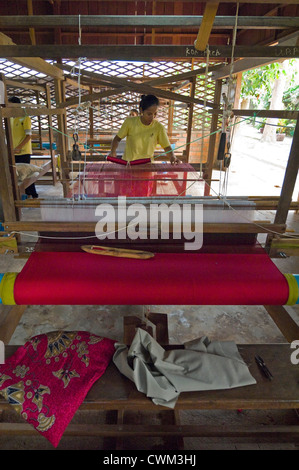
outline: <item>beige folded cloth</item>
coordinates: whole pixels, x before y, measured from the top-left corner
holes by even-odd
[[[116,349],[113,360],[119,371],[135,383],[138,390],[146,394],[156,404],[174,408],[180,393],[186,391],[193,391],[226,389],[255,384],[255,380],[250,373],[247,366],[240,355],[236,344],[231,341],[211,341],[206,337],[202,337],[184,344],[184,349],[178,349],[164,350],[151,335],[144,330],[138,329],[129,349],[126,345],[119,343],[114,344]]]

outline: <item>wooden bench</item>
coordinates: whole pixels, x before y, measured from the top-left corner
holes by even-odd
[[[66,430],[63,436],[115,437],[122,438],[130,436],[147,437],[159,436],[177,438],[181,449],[183,437],[235,437],[249,439],[254,438],[260,440],[271,438],[271,442],[298,442],[299,436],[299,420],[297,425],[254,425],[249,427],[243,426],[214,426],[198,424],[182,425],[179,420],[179,411],[184,410],[285,410],[299,408],[299,366],[291,363],[291,353],[295,351],[287,344],[252,344],[238,346],[240,353],[258,384],[227,390],[192,392],[185,392],[180,395],[175,410],[168,410],[173,416],[172,424],[148,424],[144,425],[125,423],[125,413],[143,411],[157,413],[168,409],[154,404],[151,400],[137,390],[134,384],[120,373],[113,363],[109,365],[105,373],[91,388],[79,410],[98,412],[104,410],[116,410],[114,424],[70,424]],[[0,415],[0,432],[10,436],[23,435],[38,435],[34,428],[26,422],[15,423],[3,422]],[[263,376],[255,361],[255,354],[261,355],[274,376],[272,382]],[[10,405],[0,396],[0,411],[13,409]],[[6,358],[15,352],[17,346],[6,346]]]

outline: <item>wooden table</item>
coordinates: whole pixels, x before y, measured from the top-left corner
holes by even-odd
[[[249,427],[239,426],[210,426],[198,424],[184,425],[179,424],[179,410],[263,410],[292,409],[299,408],[299,366],[291,363],[290,356],[293,351],[288,344],[252,344],[238,346],[241,355],[258,384],[226,390],[181,393],[174,411],[161,406],[156,405],[142,393],[138,392],[134,384],[120,373],[112,361],[103,376],[92,386],[79,410],[88,410],[96,413],[102,410],[117,410],[115,424],[70,424],[63,435],[72,436],[86,436],[101,437],[114,436],[122,438],[128,436],[144,437],[161,436],[165,437],[174,436],[180,440],[184,437],[234,437],[247,439],[254,438],[260,441],[271,436],[271,442],[298,442],[299,434],[299,425],[254,425]],[[174,424],[154,424],[138,425],[128,423],[124,424],[124,417],[126,412],[138,412],[142,410],[156,413],[166,410],[175,415]],[[0,432],[10,436],[23,435],[38,435],[37,431],[26,422],[16,423],[1,421],[0,426]],[[272,382],[264,377],[255,362],[255,354],[261,355],[274,376]],[[0,412],[12,407],[0,396]],[[8,357],[16,350],[16,346],[6,346],[6,356]]]

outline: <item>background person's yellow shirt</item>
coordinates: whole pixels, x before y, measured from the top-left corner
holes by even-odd
[[[131,161],[142,158],[149,158],[153,159],[155,149],[159,144],[163,149],[171,145],[164,127],[159,121],[155,120],[149,125],[142,124],[140,117],[127,117],[116,135],[121,139],[126,138],[126,145],[123,159],[127,161]]]
[[[29,116],[22,118],[17,117],[15,118],[11,118],[11,127],[12,131],[13,147],[15,148],[24,140],[27,135],[31,135],[31,120]],[[17,155],[32,154],[32,144],[30,139],[22,148],[20,152],[15,154]]]

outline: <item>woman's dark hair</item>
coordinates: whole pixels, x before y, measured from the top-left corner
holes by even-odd
[[[13,96],[9,98],[8,97],[8,102],[15,103],[21,103],[21,102],[20,98],[16,97],[17,96]]]
[[[155,105],[159,106],[159,99],[154,95],[142,95],[139,107],[142,111],[144,111],[153,105]]]

